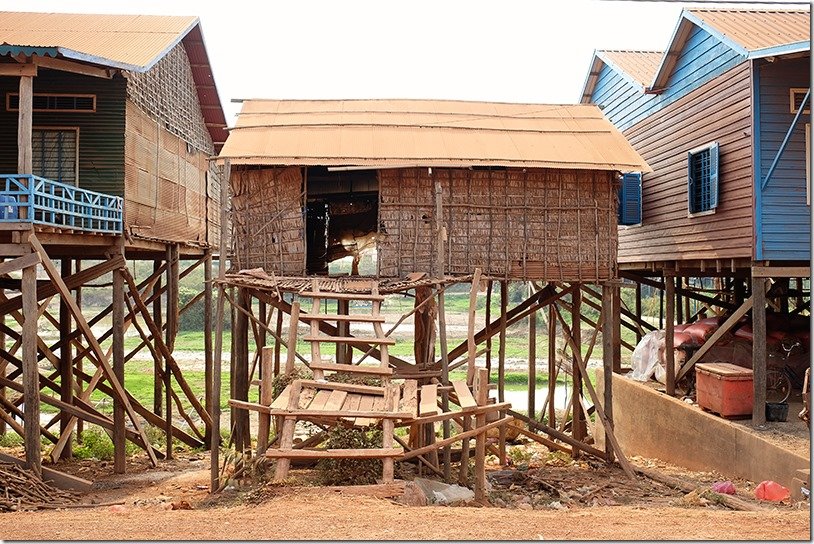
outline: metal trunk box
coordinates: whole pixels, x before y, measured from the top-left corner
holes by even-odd
[[[724,417],[751,415],[753,407],[753,370],[728,363],[704,363],[696,365],[696,380],[697,402],[700,407],[719,414]]]

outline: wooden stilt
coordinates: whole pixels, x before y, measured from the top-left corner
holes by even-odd
[[[73,361],[73,351],[71,343],[65,343],[60,348],[60,399],[67,404],[71,404],[73,400],[74,390]],[[69,307],[65,301],[60,301],[59,322],[60,338],[66,338],[72,330],[72,326]],[[60,272],[63,278],[71,276],[72,261],[68,258],[61,259]],[[71,416],[63,411],[60,418],[60,434],[68,432]],[[69,437],[66,445],[61,454],[60,459],[72,459],[72,441]]]
[[[294,366],[296,354],[297,338],[297,328],[299,320],[300,310],[300,304],[298,300],[291,305],[291,310],[289,324],[287,354],[285,369],[285,374],[290,375],[294,370],[295,366]]]
[[[622,341],[621,334],[621,316],[622,312],[621,299],[621,284],[618,283],[613,286],[612,293],[612,298],[611,317],[612,321],[611,332],[613,336],[612,342],[613,372],[618,373],[622,373],[621,354]]]
[[[753,299],[752,312],[752,329],[753,333],[752,354],[753,386],[753,402],[752,425],[763,425],[766,421],[765,415],[766,397],[766,302],[766,290],[768,279],[760,277],[752,277],[752,295]]]
[[[0,377],[5,379],[7,372],[7,367],[8,363],[4,359],[0,359]],[[0,329],[0,348],[6,349],[6,334]],[[0,423],[0,436],[6,434],[6,423],[3,419]],[[6,392],[5,387],[0,387],[0,402],[6,399]],[[5,314],[0,315],[0,326],[5,327],[6,318]],[[4,289],[0,289],[0,295],[4,300],[6,297]]]
[[[537,321],[537,312],[533,312],[529,317],[529,334],[528,365],[528,412],[532,418],[536,412],[536,373]],[[529,282],[530,296],[532,293],[533,288]]]
[[[441,368],[441,381],[444,386],[450,385],[449,376],[449,369],[447,337],[445,310],[445,300],[443,290],[439,289],[438,296],[438,326],[442,365]],[[451,446],[445,446],[443,452],[443,476],[446,482],[450,482],[451,478]],[[445,413],[449,411],[449,392],[443,389],[442,394],[442,409]],[[443,439],[449,439],[451,432],[449,420],[443,420],[442,427]]]
[[[492,302],[493,280],[488,280],[487,285],[485,312],[485,323],[488,325],[491,321],[491,306]],[[485,342],[486,354],[486,367],[491,376],[492,362],[492,337],[488,335]]]
[[[22,311],[24,319],[22,330],[22,346],[24,417],[24,426],[25,438],[24,442],[26,463],[27,468],[37,475],[41,475],[41,455],[39,413],[39,373],[37,363],[37,322],[38,312],[36,290],[36,283],[37,265],[22,269],[22,288],[23,306]]]
[[[81,444],[83,440],[82,435],[84,428],[84,423],[79,419],[76,424],[76,440],[78,444]],[[77,306],[81,312],[83,301],[81,285],[75,288],[75,301]],[[76,371],[82,372],[83,368],[83,359],[80,357],[76,357],[74,361]],[[82,271],[82,259],[76,259],[75,266],[75,273],[78,274]],[[81,342],[81,336],[77,341]]]
[[[586,434],[585,422],[581,403],[583,398],[583,382],[587,377],[583,376],[580,367],[582,345],[581,340],[581,317],[582,295],[581,290],[576,290],[572,296],[572,317],[571,336],[573,340],[572,349],[572,377],[573,381],[572,408],[572,434],[575,440],[583,442]],[[579,451],[575,449],[572,454],[574,458],[579,457]]]
[[[547,423],[549,427],[556,428],[556,414],[555,399],[557,370],[556,361],[556,348],[557,328],[555,310],[553,303],[549,308],[548,325],[548,390],[547,397],[548,419]],[[544,418],[541,413],[541,420]]]
[[[276,323],[275,332],[276,330],[274,349],[274,361],[273,372],[275,377],[280,374],[281,358],[281,350],[282,344],[281,340],[282,336],[283,318],[283,313],[281,309],[277,307],[276,318]]]
[[[335,344],[336,362],[340,364],[349,364],[352,360],[352,346],[349,344],[339,342]],[[337,300],[337,315],[349,315],[349,300]],[[337,328],[340,336],[349,336],[350,332],[350,323],[346,321],[339,321],[337,324]]]
[[[211,417],[212,411],[212,404],[213,366],[214,362],[213,355],[213,298],[214,286],[212,282],[212,269],[213,259],[211,251],[207,251],[206,258],[204,262],[204,283],[203,287],[204,297],[204,368],[205,394],[205,408]],[[211,424],[205,426],[205,441],[208,445],[211,441],[213,429]]]
[[[501,308],[499,341],[498,378],[498,402],[505,402],[505,369],[506,347],[507,314],[508,310],[508,280],[501,280],[500,284]],[[502,425],[499,429],[499,439],[498,443],[499,459],[501,465],[506,465],[506,427]],[[504,417],[505,413],[501,411],[499,416]]]
[[[486,497],[485,452],[486,454],[486,432],[482,431],[476,435],[475,470],[475,484],[474,488],[476,501],[484,501]],[[475,391],[475,396],[478,406],[483,406],[487,404],[489,375],[487,370],[478,368]],[[486,413],[479,413],[475,416],[476,422],[476,428],[480,429],[486,425]]]
[[[660,289],[659,294],[659,328],[660,330],[664,328],[664,297],[665,293],[663,289]]]
[[[169,352],[173,352],[178,330],[179,300],[179,248],[177,244],[167,245],[166,253],[167,271],[167,284],[166,335],[165,344]],[[173,459],[172,419],[173,415],[172,404],[173,400],[172,393],[172,370],[168,356],[164,361],[165,422],[166,450],[166,459]]]
[[[683,298],[679,290],[677,293],[675,290],[676,285],[674,285],[675,306],[674,307],[676,321],[678,324],[682,324],[685,322],[684,309]],[[679,288],[683,288],[683,277],[678,276],[678,277],[673,278]]]
[[[124,357],[124,280],[120,271],[116,270],[113,274],[113,324],[112,353],[113,371],[123,388],[125,386]],[[113,424],[114,472],[118,474],[126,473],[126,460],[125,411],[123,403],[118,399],[114,399]],[[172,441],[171,434],[168,438],[168,442]]]
[[[260,370],[261,379],[259,400],[261,405],[270,406],[274,399],[272,387],[273,375],[273,360],[274,352],[272,347],[262,347],[260,353]],[[260,411],[258,415],[258,427],[257,454],[260,455],[269,447],[269,436],[271,420],[271,415]]]
[[[642,284],[636,281],[635,286],[635,314],[638,318],[642,318]],[[642,336],[642,332],[640,328],[637,328],[636,333],[636,337],[637,343],[641,340]],[[605,300],[604,295],[604,289],[603,292],[603,301]]]
[[[614,285],[606,282],[602,287],[602,307],[604,315],[602,319],[603,376],[604,387],[603,396],[605,415],[609,422],[613,423],[612,406],[612,386],[614,359],[613,354],[613,344],[614,340],[613,329],[613,303]],[[605,441],[605,452],[608,462],[613,462],[613,449],[609,441]],[[640,308],[641,298],[641,284],[637,284],[637,307]]]
[[[232,354],[234,377],[234,390],[232,398],[239,400],[248,401],[249,378],[248,319],[244,313],[237,311],[233,323],[234,350]],[[234,441],[237,451],[243,451],[250,446],[249,415],[247,410],[236,410],[233,427]],[[238,307],[248,311],[251,306],[249,293],[247,289],[239,288],[237,296]]]
[[[665,275],[664,279],[665,283],[666,309],[665,348],[666,376],[666,393],[671,396],[675,396],[675,364],[674,341],[674,327],[675,321],[674,317],[675,305],[675,278],[670,276]]]
[[[466,347],[467,345],[467,384],[471,385],[474,383],[475,373],[476,345],[474,332],[476,311],[477,295],[481,274],[481,269],[476,267],[471,285],[470,292],[468,316],[468,329]]]
[[[157,377],[163,373],[163,359],[157,357],[154,361],[154,378],[153,401],[153,412],[159,416],[163,416],[163,387],[162,383]],[[162,329],[163,318],[162,315],[162,304],[161,297],[156,297],[153,303],[153,319],[160,331]],[[153,274],[159,273],[162,268],[161,262],[157,260],[153,262]],[[161,280],[160,275],[155,284],[155,290],[161,290]]]

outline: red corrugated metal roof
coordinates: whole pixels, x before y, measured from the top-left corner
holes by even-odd
[[[662,51],[617,50],[604,50],[596,53],[602,57],[615,65],[642,86],[648,86],[652,80],[661,61],[663,55]]]
[[[796,43],[810,40],[810,10],[748,9],[690,9],[689,12],[695,15],[723,35],[750,51]]]
[[[244,102],[236,127],[232,129],[220,156],[238,164],[304,165],[381,167],[406,166],[466,167],[479,165],[629,171],[651,171],[647,165],[619,132],[594,105],[552,105],[428,100],[249,100]]]

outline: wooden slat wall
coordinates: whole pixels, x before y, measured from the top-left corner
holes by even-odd
[[[300,167],[276,168],[250,168],[233,168],[231,173],[232,203],[231,224],[235,265],[240,269],[261,267],[267,271],[287,275],[305,275],[302,184],[302,175]]]
[[[207,243],[207,192],[206,187],[209,165],[207,154],[194,148],[190,149],[184,140],[170,133],[128,99],[126,110],[125,147],[125,227],[130,233],[156,239],[177,242]]]
[[[447,234],[445,273],[469,274],[478,266],[487,274],[509,278],[562,281],[600,281],[612,277],[616,255],[616,193],[615,174],[611,172],[579,170],[523,169],[496,170],[434,169],[431,177],[426,168],[380,170],[380,223],[385,235],[379,238],[379,274],[384,277],[403,276],[410,272],[431,272],[437,243],[434,222],[434,182],[441,181],[445,223]]]
[[[751,144],[751,81],[749,63],[743,63],[700,87],[662,110],[624,131],[626,137],[655,172],[643,176],[643,225],[619,228],[619,263],[644,263],[661,260],[711,259],[722,258],[751,258],[753,243],[752,153]],[[687,151],[716,140],[720,146],[719,186],[720,190],[719,205],[715,214],[688,218],[687,175]]]

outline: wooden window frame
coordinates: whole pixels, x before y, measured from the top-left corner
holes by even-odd
[[[803,96],[803,98],[808,91],[808,88],[789,88],[790,110],[790,114],[795,114],[799,111],[795,106],[795,97],[799,94]],[[809,98],[808,107],[803,110],[803,114],[809,115],[811,110],[810,111],[810,106],[811,98]]]
[[[75,142],[76,142],[75,159],[75,179],[73,185],[79,188],[80,180],[79,160],[80,156],[80,128],[75,126],[47,126],[37,125],[32,127],[32,141],[35,132],[39,131],[64,132],[72,131],[76,133]]]
[[[62,108],[53,109],[33,108],[32,111],[46,113],[50,112],[57,113],[76,113],[89,114],[96,113],[97,109],[97,98],[95,94],[79,93],[34,93],[34,97],[40,96],[53,97],[69,97],[88,98],[92,99],[93,103],[92,109],[60,109]],[[11,96],[19,96],[19,93],[9,92],[6,95],[6,111],[11,112],[19,111],[19,108],[11,108]]]
[[[688,218],[700,217],[715,214],[720,201],[720,145],[717,141],[713,141],[692,149],[687,152],[688,156],[687,167],[688,171],[687,192],[687,204]],[[692,168],[692,161],[694,156],[704,151],[710,151],[716,147],[716,171],[715,204],[709,209],[692,212],[692,203],[693,197],[692,188],[690,184],[690,172]]]

